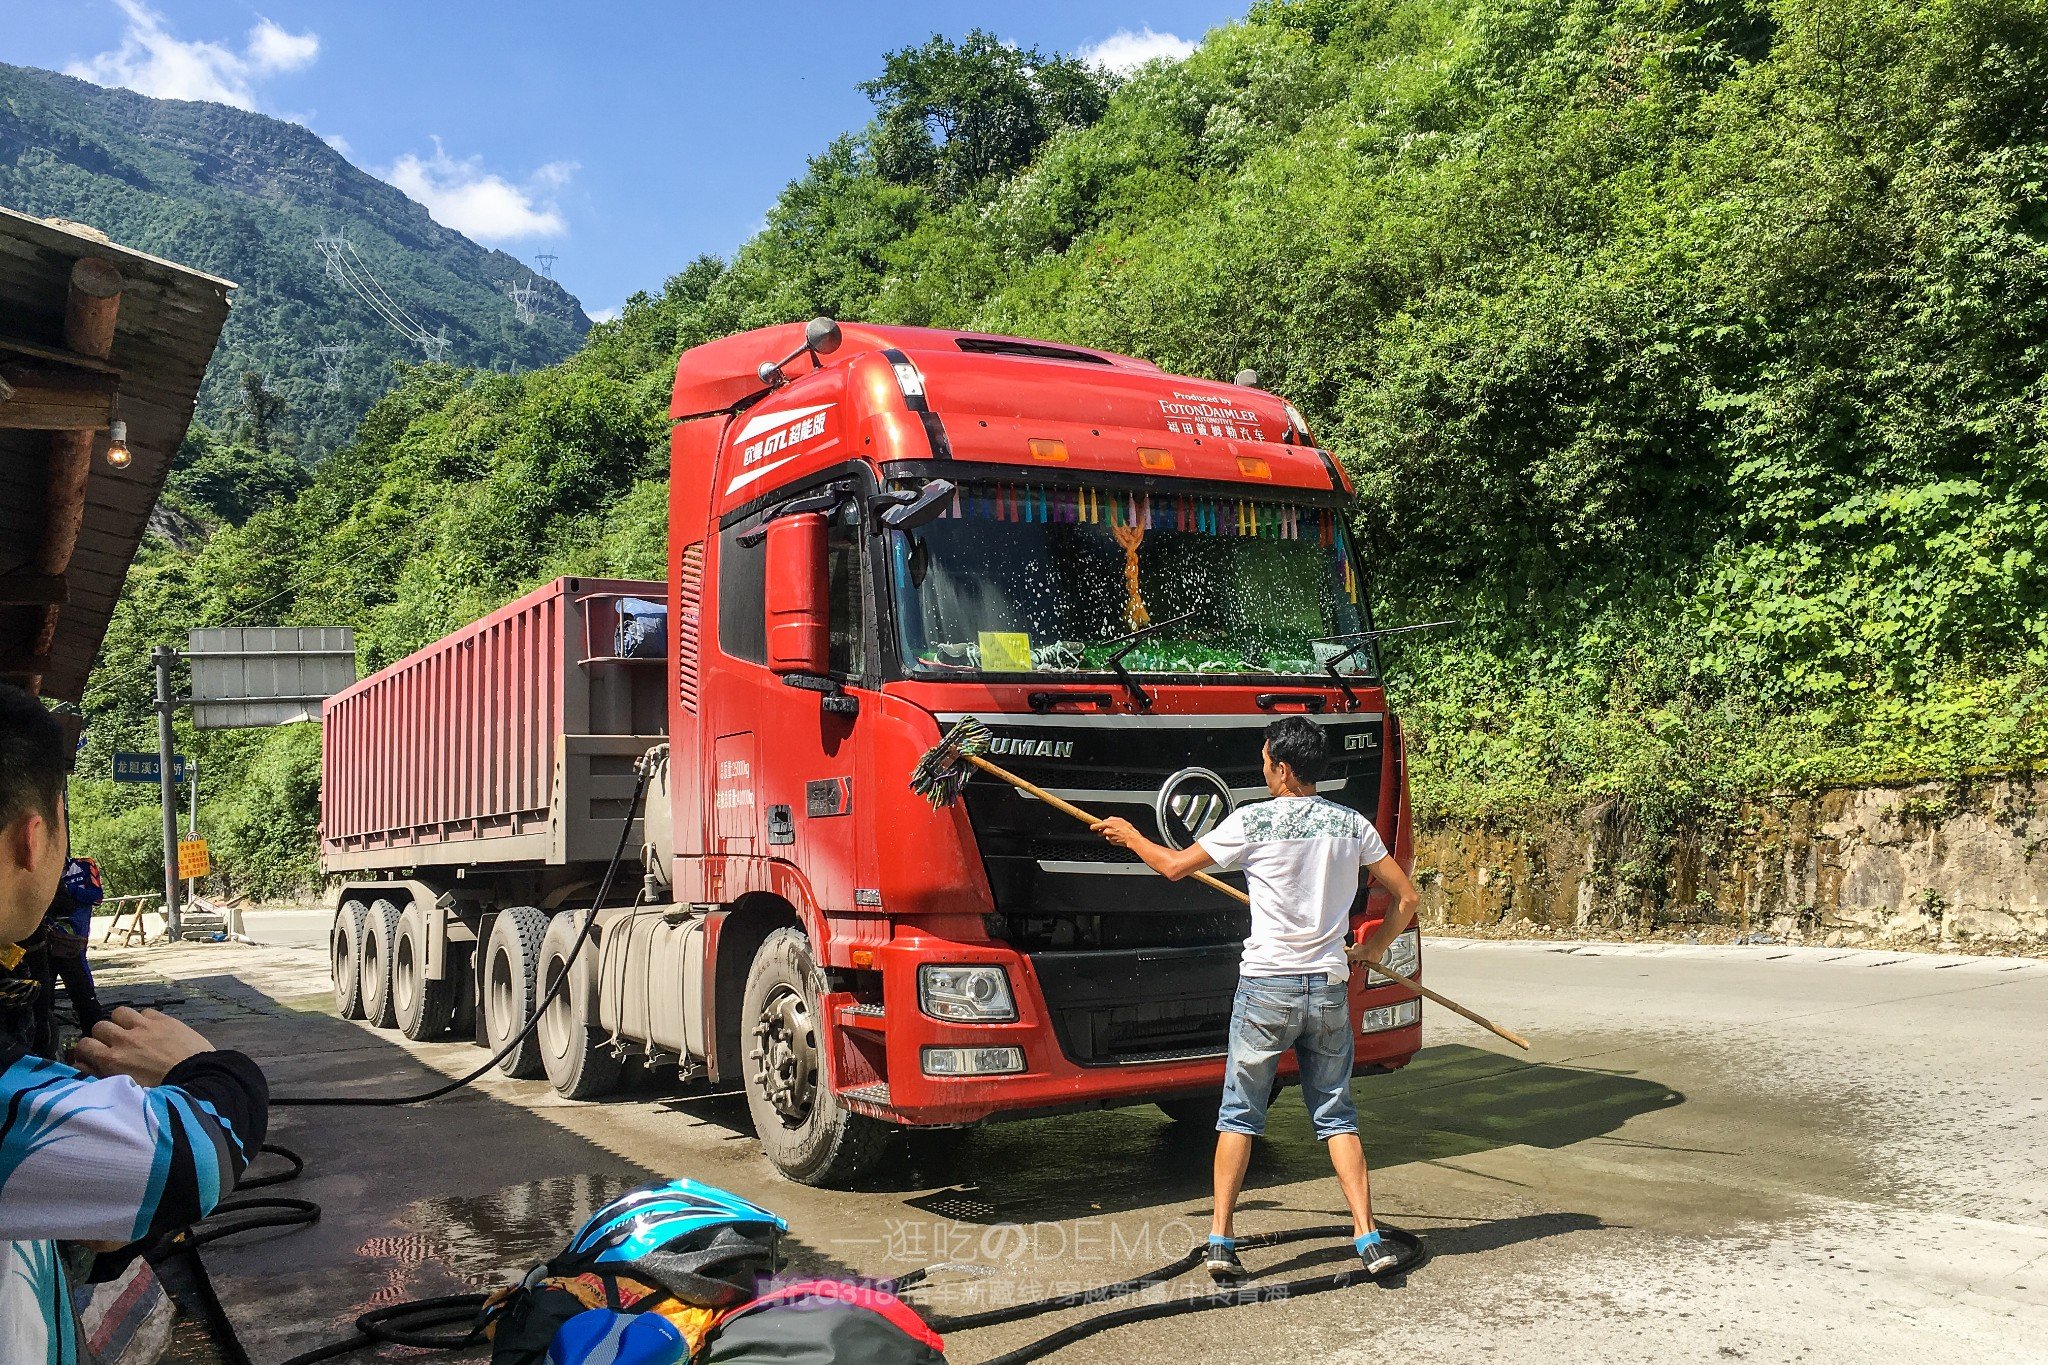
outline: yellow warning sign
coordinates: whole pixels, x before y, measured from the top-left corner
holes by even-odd
[[[977,633],[981,668],[988,672],[1029,672],[1033,669],[1030,636],[1024,632],[1004,632],[982,631]]]
[[[178,874],[181,879],[193,879],[210,875],[210,856],[207,842],[202,839],[180,840],[177,847],[177,858]]]

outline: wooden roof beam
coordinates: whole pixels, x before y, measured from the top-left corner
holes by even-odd
[[[68,601],[68,588],[65,576],[20,571],[0,575],[0,606],[43,606],[60,605]]]
[[[102,431],[110,425],[119,384],[117,375],[84,371],[47,363],[0,364],[0,430]]]

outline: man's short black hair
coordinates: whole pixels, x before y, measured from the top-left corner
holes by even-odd
[[[1265,747],[1273,761],[1286,765],[1298,780],[1309,783],[1318,781],[1327,770],[1329,751],[1327,734],[1316,722],[1304,715],[1291,715],[1271,723],[1264,732]]]
[[[16,686],[0,683],[0,829],[13,824],[23,814],[34,811],[55,822],[69,767],[66,739],[60,723],[43,704]]]

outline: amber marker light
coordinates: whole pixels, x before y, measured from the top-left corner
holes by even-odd
[[[1067,447],[1063,441],[1054,439],[1032,438],[1027,442],[1032,458],[1045,462],[1065,462],[1069,459]]]
[[[1171,452],[1162,449],[1138,448],[1137,453],[1141,464],[1145,469],[1170,471],[1174,469],[1175,463]]]
[[[106,452],[106,460],[111,467],[117,469],[126,469],[132,463],[132,454],[126,440],[127,430],[125,421],[117,420],[110,425],[110,442]]]
[[[1262,479],[1271,479],[1271,472],[1268,463],[1263,457],[1240,455],[1235,459],[1239,473],[1247,477]]]

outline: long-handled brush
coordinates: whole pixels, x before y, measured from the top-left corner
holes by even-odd
[[[987,728],[971,716],[959,719],[919,761],[910,777],[910,789],[927,798],[935,810],[957,802],[974,770],[980,770],[1027,793],[1071,817],[1093,827],[1102,819],[984,758],[991,737]],[[1373,971],[1450,1010],[1525,1050],[1532,1047],[1528,1040],[1377,961],[1363,956],[1354,946],[1349,955]],[[1197,871],[1192,877],[1248,906],[1249,896],[1210,874]]]

